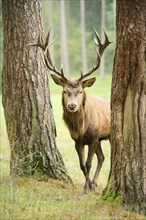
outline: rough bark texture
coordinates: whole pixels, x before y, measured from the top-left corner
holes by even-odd
[[[112,148],[111,159],[111,170],[108,185],[105,191],[108,195],[112,193],[115,197],[118,193],[122,194],[124,204],[129,205],[139,212],[145,213],[146,183],[146,91],[145,93],[146,87],[145,79],[146,81],[145,66],[145,25],[146,5],[145,0],[117,0],[117,16],[116,20],[117,34],[116,50],[114,64],[112,84],[112,114],[111,137],[111,144]]]
[[[70,180],[65,167],[61,156],[56,146],[55,137],[55,129],[54,120],[50,98],[48,76],[47,70],[43,61],[42,51],[37,48],[31,48],[27,47],[28,43],[36,42],[38,34],[43,31],[41,19],[41,9],[39,0],[2,0],[3,12],[3,22],[4,44],[4,51],[3,74],[2,86],[3,102],[5,116],[8,135],[10,143],[11,153],[11,174],[17,175],[28,175],[37,174],[40,178],[42,176],[61,179],[68,181]]]

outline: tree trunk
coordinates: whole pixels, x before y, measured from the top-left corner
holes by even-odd
[[[85,0],[80,0],[80,6],[81,22],[81,27],[82,43],[82,51],[83,67],[83,73],[86,73],[87,71],[87,58],[86,53],[87,55],[86,50],[86,38],[85,23]]]
[[[124,205],[129,205],[139,212],[145,213],[146,183],[146,85],[145,62],[145,17],[146,13],[145,12],[146,4],[145,0],[138,1],[136,0],[117,0],[117,6],[116,10],[117,14],[116,26],[117,30],[117,35],[116,50],[114,64],[112,84],[112,101],[111,105],[112,111],[111,138],[111,144],[112,148],[111,157],[111,168],[108,185],[104,193],[107,197],[111,195],[115,197],[120,193],[122,196]]]
[[[103,27],[105,28],[105,18],[106,4],[106,0],[102,0],[101,3],[101,38],[102,42],[104,42],[104,38]],[[103,53],[100,66],[100,75],[101,79],[104,79],[105,75],[105,54]]]
[[[49,3],[49,26],[52,27],[53,27],[53,10],[54,12],[53,7],[53,1],[51,0],[47,3]],[[52,44],[52,46],[50,48],[50,53],[53,61],[55,61],[54,56],[54,44]],[[51,31],[51,37],[53,38],[50,38],[51,42],[54,38],[53,29]]]
[[[60,4],[61,14],[61,66],[62,64],[64,68],[63,68],[65,72],[65,75],[69,77],[70,75],[69,60],[68,50],[67,43],[67,29],[66,20],[65,5],[65,0],[61,0],[60,2],[61,6]]]
[[[10,166],[11,174],[16,175],[38,175],[38,177],[55,178],[61,179],[67,181],[71,181],[68,175],[61,156],[56,146],[55,136],[56,134],[53,114],[50,99],[49,84],[47,70],[43,61],[42,51],[37,48],[31,48],[27,47],[28,43],[36,42],[38,34],[43,31],[41,19],[41,9],[39,0],[2,0],[3,12],[4,55],[3,68],[3,76],[2,85],[3,103],[7,129],[11,151],[11,162]]]

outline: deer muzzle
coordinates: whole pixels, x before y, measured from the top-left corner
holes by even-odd
[[[77,105],[73,103],[69,103],[67,106],[67,109],[71,112],[76,112],[77,110]]]

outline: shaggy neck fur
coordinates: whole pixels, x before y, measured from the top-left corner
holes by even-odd
[[[84,121],[84,110],[86,99],[86,93],[84,92],[83,100],[80,108],[77,112],[73,112],[73,113],[68,111],[64,103],[64,99],[62,95],[63,114],[63,119],[67,125],[70,131],[77,132],[81,129]]]

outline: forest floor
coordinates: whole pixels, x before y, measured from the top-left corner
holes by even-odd
[[[49,179],[46,183],[35,178],[17,177],[13,178],[9,176],[9,171],[10,153],[2,106],[0,100],[0,179],[0,220],[23,220],[33,220],[88,220],[146,220],[146,217],[135,213],[130,210],[124,210],[119,199],[113,202],[104,200],[101,196],[102,192],[106,185],[109,173],[110,163],[110,147],[108,142],[103,142],[102,147],[105,156],[105,160],[100,174],[96,191],[82,196],[82,191],[84,183],[84,178],[79,166],[78,158],[74,148],[74,144],[64,123],[62,120],[61,93],[61,88],[51,83],[51,89],[53,108],[57,130],[57,146],[62,155],[69,174],[73,181],[74,185],[64,183],[63,181]],[[98,94],[98,95],[110,99],[110,77],[108,77],[104,80],[99,80],[91,89],[87,89],[93,94]],[[93,176],[97,161],[95,156],[92,167],[91,174]]]
[[[81,183],[74,186],[55,180],[50,180],[47,182],[40,182],[32,178],[1,178],[1,193],[0,191],[1,198],[0,205],[1,209],[0,214],[0,219],[11,219],[15,220],[17,219],[21,220],[25,219],[30,220],[34,219],[35,220],[142,220],[146,219],[142,216],[130,211],[125,211],[121,206],[119,201],[112,202],[108,202],[101,199],[100,195],[101,189],[100,182],[99,184],[97,192],[91,193],[83,196],[81,195],[82,187]]]

